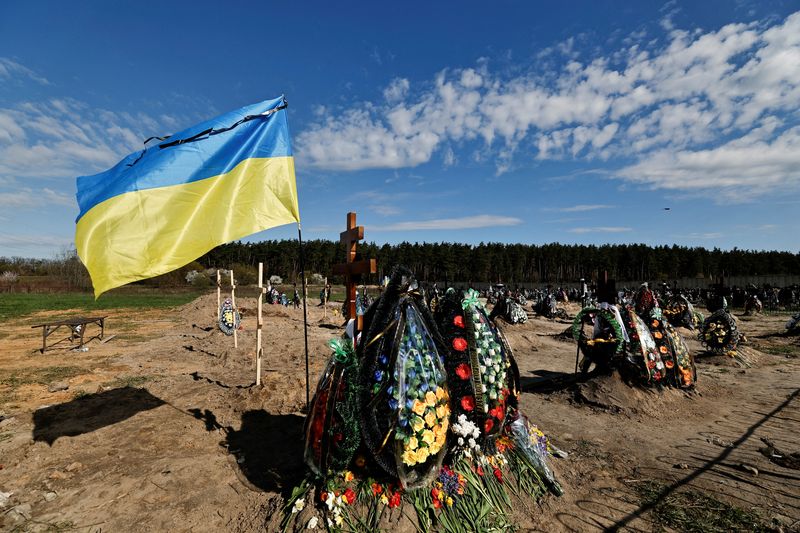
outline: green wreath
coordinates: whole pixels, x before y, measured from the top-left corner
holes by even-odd
[[[593,313],[598,317],[602,318],[610,325],[614,332],[615,342],[615,354],[621,353],[624,347],[624,336],[622,330],[622,326],[617,322],[615,314],[609,310],[592,307],[586,307],[579,312],[573,321],[572,330],[572,337],[583,347],[586,342],[586,339],[583,333],[583,323],[586,316]]]

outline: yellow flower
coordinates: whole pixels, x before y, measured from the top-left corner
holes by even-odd
[[[415,400],[412,409],[412,411],[418,415],[422,416],[424,413],[426,408],[426,404],[425,403],[418,400]]]
[[[433,432],[429,430],[425,430],[423,433],[422,437],[422,441],[429,445],[433,443],[435,439],[435,436]]]
[[[417,463],[417,453],[412,450],[407,450],[402,454],[402,459],[405,464],[412,466]]]
[[[441,400],[445,398],[446,398],[446,392],[444,388],[440,387],[436,389],[436,395],[437,399]]]
[[[435,442],[434,441],[434,446],[438,447],[440,449],[445,445],[447,434],[446,436],[446,432],[439,432],[441,433],[437,434]]]
[[[445,418],[449,415],[448,410],[446,405],[442,404],[436,408],[436,414],[439,419],[443,419]]]
[[[411,437],[408,444],[407,449],[414,450],[418,449],[418,441],[416,437]]]
[[[448,495],[446,502],[448,506],[452,506],[453,504],[453,498],[449,496]]]
[[[381,496],[380,499],[381,503],[385,505],[388,505],[389,500],[387,494],[386,496],[386,492],[384,491]]]
[[[423,419],[418,416],[414,416],[411,421],[411,425],[414,431],[417,432],[421,431],[424,427],[424,423]]]
[[[418,463],[423,463],[428,459],[429,453],[429,452],[428,448],[419,448],[416,453],[416,459]]]
[[[349,482],[353,480],[354,479],[354,475],[351,471],[347,470],[344,473],[344,480],[345,482]]]
[[[441,448],[435,441],[429,448],[429,452],[432,456],[433,455],[437,454]]]
[[[449,426],[449,420],[448,418],[444,418],[441,423],[442,431],[442,433],[446,433]]]
[[[426,423],[428,427],[433,427],[435,424],[437,420],[436,421],[436,416],[433,410],[429,410],[425,416],[424,418]]]
[[[435,393],[429,390],[426,394],[425,398],[427,406],[434,407],[436,404],[437,398]]]

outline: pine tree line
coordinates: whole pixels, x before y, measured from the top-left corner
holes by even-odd
[[[358,248],[361,258],[377,258],[379,278],[388,274],[394,264],[404,264],[416,273],[419,279],[427,281],[492,282],[514,283],[575,281],[580,278],[592,279],[600,272],[607,271],[610,277],[620,280],[657,280],[701,276],[708,278],[719,276],[780,275],[800,274],[800,253],[774,251],[726,250],[676,246],[651,246],[642,244],[568,245],[555,243],[542,245],[483,243],[476,245],[453,243],[402,243],[396,245],[368,243],[360,244]],[[299,246],[297,240],[270,240],[254,243],[236,242],[217,247],[198,261],[206,267],[224,267],[234,264],[254,265],[264,261],[265,272],[293,280],[299,269]],[[343,262],[345,255],[342,243],[326,240],[304,241],[306,270],[308,274],[315,272],[330,276],[334,264]]]

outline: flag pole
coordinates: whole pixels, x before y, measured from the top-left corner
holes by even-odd
[[[309,375],[309,363],[308,340],[307,308],[306,287],[305,271],[303,247],[301,224],[298,220],[299,258],[303,292],[303,304],[304,326],[305,356],[306,388],[306,412],[308,413],[310,402]]]

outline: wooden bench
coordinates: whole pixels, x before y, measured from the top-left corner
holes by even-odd
[[[39,351],[42,353],[58,344],[67,340],[72,344],[77,337],[80,341],[78,348],[82,348],[85,344],[96,338],[103,339],[104,331],[104,323],[106,316],[100,317],[77,317],[60,321],[40,324],[32,326],[32,328],[42,327],[42,347]],[[70,328],[70,335],[53,343],[48,347],[48,337],[58,330],[63,327]],[[101,329],[99,335],[95,335],[85,340],[86,325],[95,324]]]

